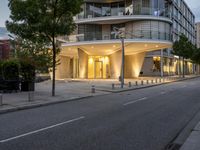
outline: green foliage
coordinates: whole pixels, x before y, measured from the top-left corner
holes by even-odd
[[[200,64],[200,48],[197,49],[197,47],[194,51],[192,58],[193,62],[199,64]]]
[[[20,61],[20,74],[22,78],[22,81],[34,81],[35,79],[35,67],[32,63],[25,61]]]
[[[4,61],[0,60],[0,79],[3,79],[3,62]]]
[[[52,58],[51,56],[52,63],[53,75],[52,94],[54,97],[55,93],[55,78],[56,60],[56,56],[59,52],[58,44],[56,38],[63,35],[68,35],[73,32],[76,26],[72,18],[81,11],[81,5],[83,2],[83,0],[9,0],[9,7],[11,11],[10,17],[12,21],[7,21],[6,24],[7,29],[12,33],[23,39],[33,41],[36,39],[43,39],[47,44],[52,46]]]
[[[3,63],[2,67],[3,73],[3,79],[6,80],[18,80],[19,78],[19,62],[15,60],[8,60],[4,62]]]
[[[173,45],[173,49],[172,54],[182,57],[186,59],[188,59],[192,57],[193,52],[194,48],[192,44],[185,35],[182,34],[180,37],[180,40],[179,41],[175,41]]]
[[[46,73],[48,73],[48,68],[52,67],[52,53],[47,46],[48,43],[45,44],[45,41],[41,40],[43,39],[38,39],[34,41],[18,39],[18,46],[16,50],[17,52],[17,58],[20,60],[25,60],[32,63],[32,65],[34,65],[37,72]]]

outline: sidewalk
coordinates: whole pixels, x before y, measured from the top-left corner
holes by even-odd
[[[90,97],[112,93],[120,92],[139,89],[158,85],[176,81],[183,80],[182,79],[176,76],[172,76],[174,77],[166,77],[162,79],[161,78],[149,77],[145,77],[134,79],[126,79],[125,82],[126,83],[123,89],[120,88],[120,83],[119,81],[110,79],[106,80],[91,80],[83,79],[85,80],[75,79],[69,79],[56,81],[56,96],[54,97],[51,96],[51,86],[52,82],[49,80],[41,83],[37,83],[35,86],[36,91],[31,93],[31,98],[34,99],[30,101],[29,96],[30,92],[22,92],[6,94],[2,93],[2,103],[3,105],[0,104],[0,113],[4,113],[18,110],[31,108],[48,105],[58,103],[75,100],[79,100],[88,97]],[[95,93],[91,93],[91,88],[94,84],[95,88]],[[186,78],[185,79],[197,77],[198,76],[191,75],[193,76],[186,76]],[[136,84],[137,81],[137,86]],[[143,81],[143,86],[142,84]]]
[[[192,131],[190,135],[180,149],[181,150],[200,150],[200,121]]]

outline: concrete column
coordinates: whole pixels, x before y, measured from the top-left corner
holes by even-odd
[[[83,50],[79,49],[78,50],[79,64],[79,78],[88,78],[88,56]]]
[[[161,49],[160,53],[161,51],[160,56],[160,70],[161,68],[160,72],[160,76],[163,77],[164,73],[163,72],[163,49]]]
[[[136,54],[132,55],[129,55],[125,56],[125,77],[127,78],[131,78],[138,77],[140,74],[141,70],[144,60],[144,58],[146,54],[145,52]]]
[[[61,55],[57,57],[59,61],[60,64],[56,67],[56,79],[72,78],[70,77],[72,77],[71,74],[73,71],[71,67],[70,66],[70,57],[65,56],[61,56]]]

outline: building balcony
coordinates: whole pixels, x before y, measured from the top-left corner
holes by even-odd
[[[85,51],[88,55],[95,56],[101,55],[106,56],[111,54],[121,49],[121,42],[120,38],[109,33],[103,33],[103,35],[100,33],[95,33],[90,32],[90,33],[81,34],[68,36],[60,38],[58,39],[62,42],[61,47],[62,45],[62,53],[60,53],[64,56],[77,57],[78,55],[76,50],[81,49]],[[134,33],[134,35],[127,34],[123,37],[125,37],[125,55],[130,55],[142,52],[152,51],[160,49],[171,48],[172,46],[172,38],[170,34],[168,33],[157,32],[149,31],[138,31],[138,34]]]
[[[122,23],[135,20],[158,20],[165,21],[171,23],[172,23],[172,15],[167,9],[161,10],[156,9],[148,8],[143,7],[142,9],[134,12],[135,13],[125,12],[125,10],[121,10],[115,11],[112,13],[110,11],[102,13],[99,13],[98,15],[94,13],[82,13],[78,15],[74,18],[76,24],[94,23],[95,24],[109,24],[118,23]]]
[[[109,40],[115,40],[120,39],[119,36],[115,36],[114,34],[110,33],[105,33],[107,32],[102,33],[86,32],[85,34],[81,34],[66,36],[59,38],[69,43],[77,42],[94,41]],[[150,39],[155,40],[172,41],[172,35],[169,33],[153,31],[138,30],[130,34],[131,33],[127,33],[124,35],[125,39],[132,39],[143,40],[147,39],[148,40]]]

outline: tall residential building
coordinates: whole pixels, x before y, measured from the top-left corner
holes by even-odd
[[[200,48],[200,22],[199,22],[195,24],[196,32],[196,42],[197,48]]]
[[[122,60],[121,53],[122,47],[120,37],[123,36],[125,44],[125,77],[128,78],[138,77],[140,75],[159,75],[162,71],[167,74],[176,73],[176,63],[174,58],[170,52],[172,47],[173,41],[177,40],[179,35],[182,33],[186,35],[192,42],[195,42],[194,16],[184,1],[180,0],[102,0],[86,0],[82,6],[82,12],[75,17],[75,22],[77,25],[77,30],[72,35],[61,38],[65,42],[62,46],[62,50],[60,56],[59,56],[61,64],[57,69],[56,78],[118,78],[121,73],[121,64]]]
[[[178,59],[171,54],[172,48],[167,48],[169,49],[165,49],[151,52],[147,53],[143,66],[142,70],[143,70],[145,75],[162,75],[160,74],[166,75],[170,75],[181,74],[183,70],[182,65],[178,64],[183,62],[178,62]],[[179,39],[179,35],[183,34],[194,44],[196,43],[195,39],[195,17],[194,15],[186,3],[182,0],[173,0],[171,6],[171,10],[170,10],[172,15],[171,19],[173,23],[172,27],[172,31],[173,41],[174,42]],[[191,74],[194,72],[193,67],[194,69],[193,64],[189,61],[187,61],[185,67],[186,74]],[[161,60],[162,58],[162,62],[161,64]]]

